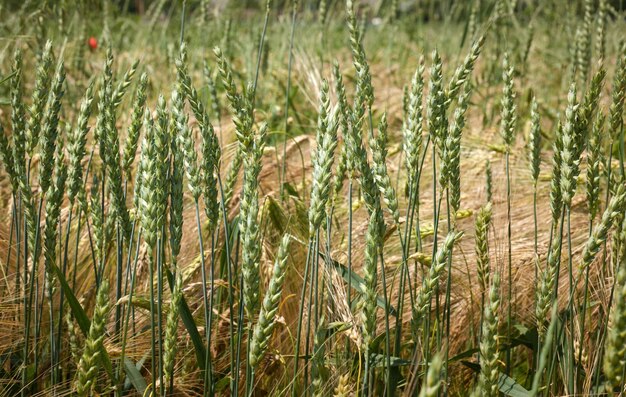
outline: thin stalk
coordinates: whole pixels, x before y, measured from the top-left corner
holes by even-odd
[[[568,245],[568,275],[570,296],[574,295],[573,275],[572,270],[573,266],[572,255],[571,226],[571,206],[567,205],[567,223]],[[570,392],[575,393],[574,367],[574,363],[568,366],[568,387]],[[570,341],[570,358],[572,362],[575,355],[574,342],[574,325],[571,321],[569,325],[571,334]],[[573,317],[573,311],[568,314]],[[581,340],[581,349],[582,347],[582,338]]]
[[[128,251],[126,263],[126,275],[124,285],[124,295],[129,295],[129,300],[126,308],[122,308],[121,314],[122,330],[122,351],[120,357],[120,362],[117,371],[118,384],[117,386],[120,391],[116,391],[116,395],[122,395],[122,386],[120,383],[123,378],[122,373],[124,365],[124,359],[126,344],[126,335],[128,328],[129,314],[130,316],[132,297],[135,280],[135,275],[140,244],[141,236],[140,232],[137,238],[137,244],[134,265],[134,269],[131,269],[131,264],[133,243],[137,222],[135,219],[132,225],[130,237],[128,241]],[[129,290],[129,281],[130,283],[130,293]]]
[[[120,231],[120,226],[118,222],[116,229],[116,261],[116,302],[120,300],[122,296],[123,265],[123,240]],[[116,304],[115,313],[115,333],[116,339],[119,338],[121,313],[121,306]]]
[[[239,371],[241,360],[241,350],[243,327],[244,306],[243,295],[244,294],[240,294],[239,302],[238,315],[237,337],[236,358],[235,369]],[[239,254],[240,236],[238,236],[234,252],[236,253],[236,259],[233,268],[233,273],[236,279],[238,270],[237,266],[239,258]],[[243,291],[243,275],[239,276],[239,281],[240,291]],[[238,374],[237,376],[237,382],[235,382],[235,391],[233,395],[238,396]]]
[[[310,259],[312,264],[311,274],[309,296],[309,308],[312,304],[314,308],[313,316],[310,310],[307,319],[307,327],[305,341],[304,372],[304,383],[307,394],[309,394],[308,386],[308,366],[310,342],[311,330],[311,317],[315,317],[315,321],[317,321],[317,312],[318,308],[317,295],[317,279],[319,263],[319,249],[318,244],[319,230],[318,230],[313,240],[313,254]],[[312,295],[315,290],[315,296]]]
[[[351,175],[349,179],[348,194],[348,250],[347,254],[348,268],[348,273],[352,275],[352,248],[353,214],[352,202],[353,200],[353,180]],[[347,306],[350,311],[352,306],[351,294],[352,286],[352,277],[348,277],[347,300]],[[350,344],[348,341],[347,346],[346,353],[349,358],[350,355]]]
[[[26,219],[26,217],[22,217],[24,218],[24,284],[24,331],[25,336],[24,341],[24,357],[23,359],[24,367],[22,371],[22,385],[27,385],[27,375],[26,370],[28,367],[28,330],[26,326],[28,323],[29,312],[28,303],[26,296],[27,292],[28,274],[28,229]],[[21,393],[21,397],[26,397],[26,387],[23,387]]]
[[[210,349],[212,336],[212,321],[214,301],[215,281],[215,276],[214,272],[215,266],[215,250],[216,240],[215,229],[211,233],[211,259],[210,282],[210,290],[211,292],[209,301],[208,316],[207,327],[208,325],[207,342],[207,356],[211,355],[209,354]],[[210,394],[213,395],[212,369],[207,365],[207,371],[209,372],[210,386]],[[210,364],[210,358],[207,359],[207,364]]]
[[[262,33],[259,42],[257,61],[254,81],[253,86],[253,92],[252,96],[253,100],[253,108],[254,106],[254,101],[258,80],[264,44],[268,23],[270,11],[269,5],[266,9]]]
[[[165,395],[165,385],[163,379],[163,326],[162,303],[163,281],[163,269],[162,267],[163,263],[164,239],[161,237],[157,239],[156,255],[157,255],[156,261],[157,267],[157,316],[158,336],[159,358],[159,386],[161,395]],[[164,227],[162,227],[161,236],[164,236]],[[155,343],[154,338],[152,343]]]
[[[126,307],[125,315],[125,319],[122,325],[122,336],[121,347],[120,362],[123,367],[124,364],[126,347],[126,343],[130,318],[132,302],[134,291],[138,261],[140,249],[140,245],[139,243],[141,239],[142,231],[140,228],[137,238],[137,243],[134,258],[134,262],[133,269],[131,273],[130,282],[130,286],[128,292],[128,301]],[[130,251],[128,260],[130,261]],[[132,235],[131,240],[132,242]]]
[[[538,267],[539,263],[538,250],[538,232],[537,209],[537,188],[536,183],[533,190],[533,213],[534,235],[533,254],[534,252],[534,274],[535,286],[539,285],[538,284]],[[533,352],[534,357],[532,361],[534,368],[538,368],[540,364],[538,360],[540,359],[541,355],[541,338],[537,337],[537,343],[538,347],[536,352]],[[484,293],[483,295],[483,312],[484,310]],[[482,310],[481,312],[481,318],[482,316]]]
[[[448,364],[450,341],[451,304],[451,293],[452,271],[452,259],[450,255],[447,256],[447,273],[446,292],[444,310],[446,317],[445,321],[446,325],[446,346],[444,359],[445,371],[445,393],[447,396],[448,390],[448,384],[449,377]],[[450,231],[454,229],[454,225],[452,223],[450,211],[449,194],[449,189],[446,187],[446,200],[447,214],[448,230]]]
[[[537,188],[535,185],[533,192],[533,210],[534,232],[534,242],[533,247],[534,251],[533,251],[535,259],[534,274],[535,286],[538,282],[538,265],[537,267],[538,259],[538,232],[537,209]]]
[[[66,230],[65,242],[63,250],[63,257],[62,272],[65,277],[67,274],[67,266],[68,254],[69,238],[71,229],[73,210],[73,203],[70,203],[68,211],[68,220]],[[63,319],[63,307],[64,293],[62,288],[60,292],[59,305],[58,327],[57,334],[57,338],[56,342],[57,346],[61,346],[61,339]],[[57,371],[59,370],[58,365],[60,356],[58,348],[53,356],[53,371],[59,372]],[[79,236],[75,237],[78,241]],[[80,213],[80,207],[79,210]]]
[[[196,225],[198,232],[198,239],[200,251],[202,285],[205,325],[205,332],[208,342],[209,338],[209,335],[211,331],[209,327],[209,308],[207,288],[206,277],[206,269],[205,264],[202,231],[199,210],[199,203],[196,199],[195,203]],[[204,394],[206,397],[208,389],[211,369],[209,365],[210,357],[210,346],[207,347],[205,359],[205,373],[203,374],[204,386]],[[212,290],[210,294],[214,294]]]
[[[16,241],[17,245],[16,250],[16,276],[15,287],[16,299],[18,300],[21,293],[20,280],[21,250],[22,243],[21,240],[21,226],[22,224],[20,220],[21,208],[21,193],[18,197],[17,205],[17,209],[14,213],[14,217],[16,225]],[[19,322],[19,314],[17,319]],[[7,264],[11,262],[8,260]],[[9,250],[10,255],[11,250]],[[24,261],[26,264],[26,259]]]
[[[220,191],[220,205],[222,214],[222,218],[224,226],[224,248],[226,251],[228,285],[229,322],[229,336],[231,341],[234,341],[233,317],[234,309],[234,288],[230,252],[230,239],[228,227],[227,212],[223,198],[223,188],[220,174],[217,172],[217,178]],[[231,377],[230,386],[232,392],[235,388],[235,383],[236,383],[234,374],[235,370],[234,363],[234,344],[229,342],[230,354],[230,379]]]
[[[512,249],[511,206],[511,195],[510,172],[510,148],[507,147],[505,157],[506,179],[507,211],[507,244],[508,288],[507,327],[507,340],[511,341],[512,319]],[[510,375],[511,353],[511,349],[506,349],[506,369],[505,374]]]
[[[35,233],[35,245],[32,257],[33,261],[32,268],[32,274],[28,278],[28,271],[27,260],[25,260],[24,272],[25,276],[24,279],[29,281],[28,295],[25,290],[24,298],[25,318],[24,331],[25,335],[24,340],[23,358],[24,362],[24,368],[22,372],[22,384],[27,385],[27,374],[29,351],[30,332],[31,324],[30,325],[31,317],[32,303],[34,298],[33,295],[35,287],[35,282],[38,265],[37,257],[39,243],[40,223],[43,199],[40,199],[39,204],[37,221]],[[28,233],[25,219],[24,235],[26,240]],[[37,362],[37,350],[35,347],[35,362]],[[35,307],[34,319],[37,319],[37,312]],[[28,258],[27,254],[28,252],[25,248],[25,258]],[[25,386],[22,390],[22,394],[25,395]],[[36,374],[36,364],[35,366],[35,376]],[[25,245],[27,246],[27,241],[25,241]]]
[[[385,301],[385,343],[386,355],[385,353],[386,361],[386,378],[385,386],[386,384],[385,392],[387,396],[392,396],[391,381],[391,352],[390,337],[389,314],[390,310],[389,305],[389,295],[388,297],[384,260],[384,256],[381,246],[381,251],[379,255],[380,262],[381,266],[381,276],[383,291],[383,297]],[[401,321],[401,317],[398,317],[398,320]]]
[[[580,328],[581,342],[579,347],[577,363],[581,363],[583,346],[585,331],[585,326],[587,306],[588,295],[589,275],[589,271],[590,265],[585,268],[584,284],[583,293],[582,315],[580,321]],[[589,225],[589,231],[588,235],[591,236],[593,227],[593,222],[590,218]],[[575,378],[577,378],[578,370],[577,366]]]
[[[286,89],[285,110],[284,126],[285,130],[285,138],[283,142],[282,161],[281,170],[279,174],[280,190],[280,196],[281,200],[284,200],[284,189],[286,165],[286,154],[287,140],[289,133],[288,115],[290,98],[292,65],[293,59],[293,45],[296,21],[297,6],[297,2],[295,2],[293,7],[289,47],[288,64],[288,72]]]
[[[311,258],[311,252],[313,249],[313,240],[311,237],[308,244],[307,255],[305,265],[305,269],[303,279],[303,285],[300,298],[298,321],[296,338],[296,342],[294,350],[294,373],[291,393],[292,397],[296,397],[296,382],[298,375],[299,357],[300,347],[302,328],[304,304],[306,291],[307,281],[309,274]]]
[[[151,367],[152,391],[157,390],[156,387],[156,360],[157,360],[155,344],[156,338],[156,333],[154,321],[155,312],[154,297],[154,267],[155,263],[154,256],[154,247],[150,247],[149,258],[149,275],[150,279],[149,283],[150,311],[150,321],[151,341],[152,339],[151,348]]]

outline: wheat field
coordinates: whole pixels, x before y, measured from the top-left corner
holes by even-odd
[[[626,90],[626,7],[621,0],[344,0],[241,1],[177,0],[25,0],[0,3],[0,396],[502,396],[621,395],[626,393],[626,200],[624,118]]]

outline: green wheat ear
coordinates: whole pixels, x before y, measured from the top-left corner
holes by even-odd
[[[608,231],[615,220],[622,216],[626,206],[626,190],[621,183],[609,202],[605,210],[599,223],[595,226],[584,247],[582,259],[579,269],[581,271],[590,266],[602,245],[606,240]]]
[[[269,285],[262,304],[258,320],[254,327],[252,339],[250,347],[250,364],[252,368],[256,368],[266,352],[271,337],[276,324],[275,318],[278,311],[285,279],[287,267],[290,241],[291,239],[289,235],[284,235],[281,241],[274,265]]]
[[[240,205],[240,229],[242,237],[242,263],[241,268],[243,280],[243,292],[246,314],[251,321],[256,313],[259,302],[259,291],[260,275],[259,271],[261,252],[260,241],[260,228],[258,223],[259,203],[258,197],[259,177],[262,166],[262,157],[265,145],[265,136],[267,129],[267,124],[263,124],[260,129],[258,135],[254,138],[250,152],[244,157],[244,182],[242,198]]]
[[[182,275],[180,271],[177,271],[175,277],[175,282],[169,307],[165,328],[164,350],[163,363],[164,380],[166,388],[168,388],[173,378],[178,336],[178,328],[179,306],[182,296]]]
[[[586,176],[586,195],[590,222],[593,222],[600,208],[600,194],[601,164],[603,160],[603,136],[605,119],[603,115],[599,114],[593,126],[588,145],[587,169]]]
[[[325,208],[328,202],[330,193],[332,168],[334,160],[334,154],[337,144],[337,123],[331,118],[330,99],[328,94],[329,88],[327,81],[325,79],[322,83],[318,120],[317,135],[317,150],[312,154],[313,172],[313,177],[310,203],[308,216],[309,220],[309,235],[312,237],[321,224],[325,214]]]
[[[82,356],[78,365],[75,384],[77,395],[82,396],[92,395],[96,386],[99,367],[98,362],[100,358],[101,350],[104,349],[103,343],[105,335],[105,328],[109,307],[109,285],[108,280],[103,279],[97,292],[95,308],[88,335],[85,342]]]
[[[460,210],[460,195],[461,193],[460,180],[461,169],[460,164],[461,142],[461,137],[465,124],[465,114],[469,104],[470,90],[470,86],[466,85],[464,91],[459,95],[458,104],[453,117],[453,122],[443,143],[443,149],[441,167],[440,182],[443,189],[449,189],[450,195],[450,204],[455,215]]]
[[[572,82],[568,95],[568,104],[565,115],[565,121],[563,125],[561,142],[562,140],[562,147],[560,157],[561,162],[560,167],[561,173],[560,186],[562,197],[562,202],[565,207],[569,207],[576,190],[576,180],[579,170],[579,163],[576,131],[576,121],[575,119],[578,106],[576,102],[576,91],[575,84]]]
[[[373,161],[372,170],[376,184],[378,187],[386,205],[393,218],[396,225],[400,225],[400,216],[399,205],[395,189],[392,183],[386,162],[387,158],[387,144],[388,138],[387,127],[387,116],[384,112],[378,127],[378,133],[375,137],[370,135],[370,147]]]
[[[475,228],[475,248],[477,264],[477,275],[481,293],[483,297],[487,290],[489,284],[490,264],[488,235],[492,217],[492,204],[489,202],[481,208],[476,215]]]
[[[64,94],[65,70],[62,59],[57,66],[51,86],[51,91],[47,109],[44,116],[44,124],[41,131],[40,142],[40,169],[39,180],[41,191],[45,194],[50,186],[52,172],[54,164],[54,155],[57,138],[59,134],[58,128],[61,105],[61,100]]]
[[[463,233],[452,230],[447,235],[442,245],[438,248],[434,259],[431,264],[428,274],[423,279],[421,288],[417,296],[411,319],[415,336],[420,336],[423,331],[429,331],[423,329],[426,316],[431,315],[428,311],[432,296],[446,265],[449,256],[451,256],[453,247],[456,241],[462,237]]]
[[[626,226],[623,221],[620,230],[618,237],[620,247],[618,255],[618,269],[616,277],[615,286],[614,306],[610,314],[608,329],[608,335],[605,344],[605,352],[603,366],[604,373],[607,378],[607,390],[610,394],[618,387],[622,387],[624,370],[626,359],[626,267],[625,263],[626,253]]]
[[[609,133],[613,140],[617,142],[620,134],[622,121],[622,116],[624,109],[624,105],[626,97],[626,44],[622,44],[622,47],[618,56],[611,97],[611,104],[609,108],[608,124],[609,128]]]
[[[13,148],[11,150],[7,141],[6,149],[5,162],[7,172],[11,180],[13,191],[17,192],[19,188],[19,178],[18,173],[25,173],[25,167],[27,138],[26,123],[26,115],[25,106],[22,98],[23,94],[22,74],[23,66],[22,54],[18,47],[15,53],[13,65],[11,71],[13,75],[11,82],[11,121],[13,141]]]
[[[489,298],[485,305],[483,318],[481,342],[480,343],[480,359],[481,369],[478,384],[475,389],[473,395],[480,396],[497,396],[499,387],[498,380],[499,380],[498,353],[498,312],[500,301],[500,281],[499,274],[497,273],[493,276],[489,294]]]
[[[419,397],[435,397],[439,395],[439,390],[441,386],[441,371],[443,363],[440,354],[436,354],[431,360],[428,366],[428,371],[424,379],[422,387],[419,394]]]
[[[446,105],[445,93],[443,87],[443,83],[442,60],[437,50],[434,50],[431,56],[432,60],[432,64],[430,70],[430,76],[428,85],[429,91],[426,110],[426,116],[428,131],[434,144],[438,150],[439,157],[443,154],[445,137],[447,128]]]
[[[365,263],[363,267],[365,288],[365,292],[360,303],[361,311],[361,320],[363,324],[363,349],[368,355],[371,351],[371,343],[375,336],[377,320],[376,292],[377,290],[377,260],[379,249],[381,236],[379,234],[379,229],[377,225],[378,211],[375,211],[371,214],[366,235],[365,258]]]
[[[513,79],[514,73],[514,67],[510,64],[508,54],[505,54],[503,62],[503,83],[504,81],[503,96],[501,102],[502,109],[501,114],[501,120],[500,133],[508,152],[514,142],[515,136],[516,112],[514,83]]]
[[[146,108],[145,103],[146,103],[147,95],[148,75],[144,72],[140,77],[140,78],[132,108],[131,122],[128,128],[127,136],[123,154],[122,167],[126,176],[126,180],[130,180],[131,176],[132,166],[135,159],[139,140],[140,132]]]
[[[72,205],[76,197],[83,188],[83,172],[82,161],[86,152],[87,135],[89,130],[88,122],[91,114],[94,97],[94,83],[92,79],[86,91],[82,100],[75,129],[69,134],[68,139],[69,166],[68,173],[68,197]]]
[[[414,74],[411,83],[410,93],[408,96],[406,124],[403,127],[403,147],[406,160],[406,165],[408,176],[408,184],[409,188],[413,185],[417,175],[422,147],[423,123],[423,98],[424,80],[423,76],[425,68],[424,63],[424,57],[421,55],[417,69]]]
[[[12,186],[15,193],[19,182],[16,173],[15,174],[13,155],[10,141],[9,140],[5,133],[1,123],[0,124],[0,163],[4,167],[5,171],[9,176],[11,180]]]
[[[47,41],[45,45],[38,64],[36,72],[35,88],[33,94],[33,100],[31,105],[28,110],[29,116],[26,127],[27,148],[27,153],[32,157],[40,138],[40,134],[42,127],[41,123],[44,119],[44,111],[50,83],[49,71],[51,67],[53,59],[52,48],[52,41]]]

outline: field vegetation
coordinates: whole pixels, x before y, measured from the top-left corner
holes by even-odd
[[[624,120],[626,89],[625,4],[613,0],[277,1],[214,2],[209,0],[29,1],[0,3],[0,396],[455,396],[620,395],[626,391],[626,198]]]

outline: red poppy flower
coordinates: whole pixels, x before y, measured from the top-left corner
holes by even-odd
[[[95,50],[97,48],[98,44],[96,38],[92,36],[92,37],[89,38],[88,43],[89,47],[93,50]]]

